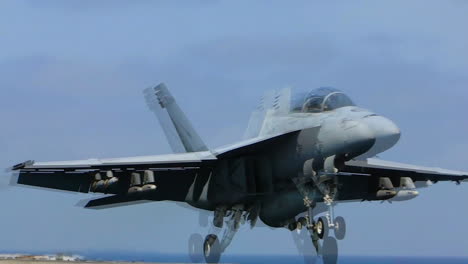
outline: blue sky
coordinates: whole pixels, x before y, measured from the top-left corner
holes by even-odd
[[[213,147],[241,139],[251,111],[265,90],[290,86],[310,90],[320,86],[334,86],[347,92],[358,104],[391,118],[404,132],[400,144],[380,157],[392,160],[467,171],[468,125],[465,106],[468,98],[468,39],[466,32],[468,5],[467,1],[297,1],[293,3],[280,1],[89,1],[0,1],[0,118],[2,125],[0,136],[0,168],[29,159],[41,161],[157,154],[169,153],[170,149],[154,116],[146,108],[141,91],[164,80],[208,144]],[[197,213],[169,203],[155,203],[101,211],[89,211],[73,206],[80,200],[89,196],[7,187],[8,175],[4,175],[0,196],[2,210],[0,248],[7,251],[45,250],[52,251],[95,249],[132,249],[143,251],[186,252],[188,236],[197,229]],[[462,224],[468,215],[465,205],[468,198],[468,187],[442,183],[425,190],[417,199],[404,203],[361,203],[338,206],[337,213],[347,217],[349,231],[347,239],[340,243],[342,254],[387,255],[466,255],[468,229]],[[242,229],[229,249],[229,253],[296,253],[289,231],[264,229]]]

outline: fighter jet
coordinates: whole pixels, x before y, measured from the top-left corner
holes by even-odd
[[[52,162],[27,161],[11,167],[16,173],[13,184],[24,185],[85,193],[102,193],[106,196],[88,201],[84,208],[98,209],[122,206],[144,201],[176,201],[212,214],[212,228],[205,238],[192,236],[188,244],[194,261],[199,261],[198,256],[203,256],[207,263],[218,263],[241,225],[247,222],[254,228],[258,222],[273,228],[287,228],[292,231],[302,230],[307,233],[313,243],[310,249],[323,256],[326,263],[336,263],[337,241],[345,238],[347,224],[342,216],[335,217],[334,205],[345,202],[380,201],[406,201],[419,196],[418,189],[442,181],[462,182],[468,179],[468,173],[436,168],[431,168],[386,161],[374,158],[379,154],[393,147],[400,140],[400,130],[395,123],[385,117],[355,105],[345,93],[333,88],[325,87],[302,93],[296,93],[290,88],[267,93],[250,119],[244,140],[221,148],[209,149],[195,130],[164,84],[160,84],[144,91],[147,104],[158,118],[175,154],[136,157]]]

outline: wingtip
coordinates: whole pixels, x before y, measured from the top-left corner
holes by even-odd
[[[32,166],[35,162],[33,160],[29,160],[15,165],[11,168],[12,171],[24,169],[25,167]]]

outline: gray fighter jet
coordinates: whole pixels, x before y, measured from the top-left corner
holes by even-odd
[[[146,100],[151,110],[155,112],[175,154],[109,159],[96,159],[56,162],[42,162],[28,161],[12,167],[16,173],[15,184],[86,193],[102,193],[107,195],[88,202],[84,207],[97,209],[121,206],[143,201],[171,201],[184,202],[192,207],[212,212],[212,228],[204,240],[199,234],[191,237],[189,247],[194,261],[198,261],[201,255],[209,263],[217,263],[241,225],[247,221],[253,228],[259,218],[264,225],[275,228],[287,228],[295,232],[302,229],[309,235],[313,245],[309,250],[323,256],[326,263],[336,263],[337,241],[345,238],[346,224],[343,217],[335,217],[333,206],[340,202],[365,201],[406,201],[418,196],[417,188],[429,186],[440,181],[451,181],[459,183],[468,179],[468,173],[389,162],[372,158],[394,146],[400,138],[400,129],[389,119],[357,106],[341,91],[331,88],[320,88],[307,93],[293,93],[291,89],[284,89],[266,94],[251,118],[243,141],[221,148],[209,149],[196,132],[163,83],[144,91]]]

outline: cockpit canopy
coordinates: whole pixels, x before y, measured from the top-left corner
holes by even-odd
[[[318,113],[326,111],[329,111],[348,106],[356,106],[349,97],[338,89],[327,87],[323,87],[314,90],[308,93],[304,93],[298,94],[292,98],[292,103],[291,108],[293,112],[312,113]]]

